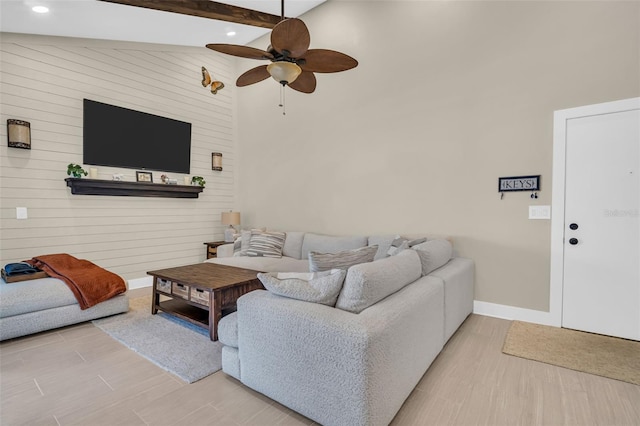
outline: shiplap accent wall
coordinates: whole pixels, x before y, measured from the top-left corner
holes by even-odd
[[[65,252],[89,260],[130,280],[144,278],[150,270],[200,262],[206,257],[203,242],[223,239],[224,226],[220,224],[220,213],[234,208],[236,148],[235,144],[234,61],[205,48],[199,48],[25,35],[1,33],[0,61],[1,132],[0,157],[0,262],[2,266],[39,255]],[[191,175],[203,176],[208,183],[198,199],[187,199],[72,195],[64,180],[68,163],[82,164],[83,98],[89,99],[192,123]],[[10,118],[31,122],[32,150],[8,148],[6,121]],[[205,67],[217,78],[227,86],[215,96],[201,85],[201,65]],[[98,166],[100,179],[111,179],[113,173],[122,173],[127,181],[135,181],[135,170]],[[224,171],[217,172],[211,170],[211,152],[222,152]],[[16,220],[16,207],[27,207],[28,220]],[[165,172],[182,184],[184,175]],[[151,170],[156,183],[164,171]]]

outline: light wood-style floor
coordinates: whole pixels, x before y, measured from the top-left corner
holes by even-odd
[[[115,341],[90,323],[86,323],[0,343],[1,425],[290,425],[307,425],[313,422],[244,386],[220,371],[190,386]],[[393,421],[392,425],[640,425],[640,386],[590,375],[502,354],[501,349],[510,321],[472,315],[452,338],[421,380]]]

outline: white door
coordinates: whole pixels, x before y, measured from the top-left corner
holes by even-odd
[[[562,327],[631,339],[640,341],[640,110],[636,109],[572,118],[566,122],[566,159],[564,225],[564,251],[562,309]]]

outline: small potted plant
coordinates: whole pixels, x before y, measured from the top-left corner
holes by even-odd
[[[81,178],[83,175],[86,176],[88,175],[88,172],[83,169],[80,165],[76,164],[70,163],[67,170],[67,175],[71,176],[71,175],[75,178]]]
[[[196,184],[202,187],[204,187],[206,183],[206,182],[203,177],[199,176],[193,176],[191,179],[192,184]]]

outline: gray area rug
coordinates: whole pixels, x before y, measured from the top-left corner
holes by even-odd
[[[517,321],[513,321],[507,334],[503,348],[503,353],[592,374],[640,385],[640,342],[567,329],[547,326]]]
[[[222,344],[218,342],[212,342],[209,338],[207,330],[161,312],[155,315],[151,315],[151,297],[142,297],[130,299],[130,308],[128,313],[91,321],[98,327],[118,341],[165,370],[177,376],[188,383],[193,383],[221,369],[221,352]]]

